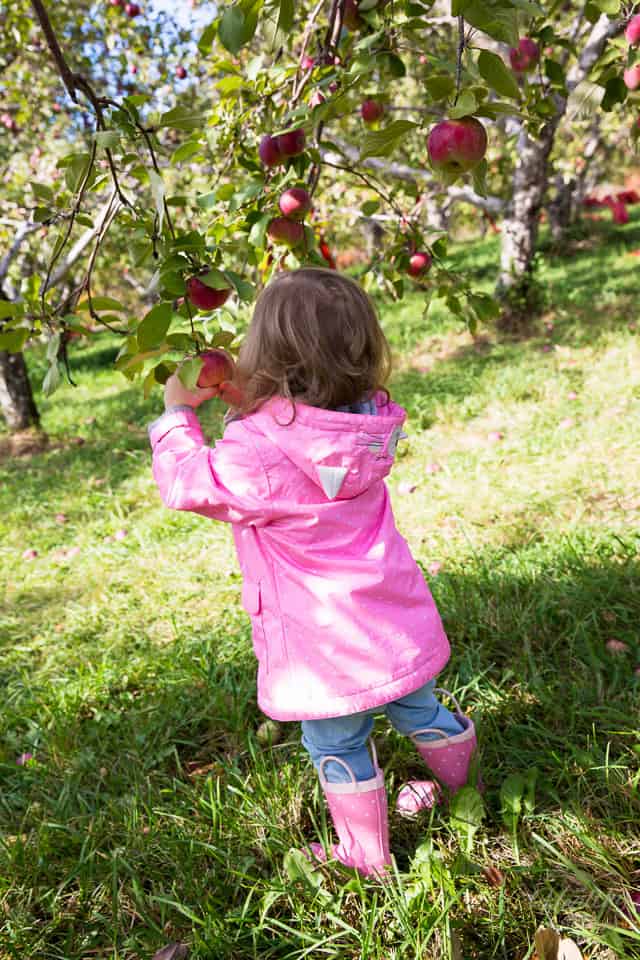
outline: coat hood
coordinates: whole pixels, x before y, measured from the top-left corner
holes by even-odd
[[[300,403],[295,403],[295,418],[291,402],[280,398],[272,399],[247,418],[245,423],[265,436],[297,467],[314,482],[327,500],[343,500],[357,497],[388,474],[393,463],[398,442],[403,436],[402,428],[406,415],[404,410],[381,392],[375,396],[375,414],[349,413],[318,408]]]

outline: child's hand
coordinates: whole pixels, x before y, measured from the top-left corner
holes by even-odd
[[[165,410],[172,406],[185,405],[195,408],[204,402],[220,394],[220,387],[202,388],[197,387],[191,391],[186,388],[179,379],[178,375],[174,373],[168,379],[165,384],[164,395]]]

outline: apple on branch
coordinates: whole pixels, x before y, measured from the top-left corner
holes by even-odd
[[[267,228],[267,234],[273,241],[288,247],[291,249],[299,245],[304,240],[304,227],[302,223],[283,217],[279,217],[272,219]]]
[[[231,293],[231,288],[215,289],[209,286],[197,277],[192,277],[187,281],[186,288],[186,294],[188,299],[197,309],[206,310],[213,310],[223,305],[226,301]]]
[[[285,217],[291,220],[298,221],[303,220],[311,208],[311,199],[306,189],[293,187],[286,190],[281,196],[279,200],[279,206],[280,210]]]
[[[432,258],[430,253],[426,251],[417,251],[410,256],[408,271],[409,275],[413,277],[419,277],[428,272],[432,264]]]
[[[637,45],[640,40],[640,13],[631,18],[625,30],[625,38],[630,45]]]
[[[635,65],[625,70],[623,74],[623,80],[626,86],[629,90],[634,91],[640,87],[640,65]]]
[[[366,99],[361,105],[361,115],[364,122],[370,124],[379,120],[384,115],[384,107],[382,103],[374,99]]]
[[[284,158],[294,157],[304,152],[305,146],[305,134],[303,128],[298,128],[277,136],[276,138],[278,149]]]
[[[427,147],[430,163],[435,170],[440,171],[448,177],[453,177],[473,169],[483,160],[487,147],[487,135],[484,127],[476,118],[468,116],[460,119],[441,121],[433,127],[428,136]]]
[[[270,167],[275,166],[283,162],[285,158],[283,153],[279,145],[277,137],[273,137],[269,135],[264,135],[261,139],[258,150],[260,159],[265,167]]]
[[[537,43],[528,37],[522,37],[519,41],[518,46],[510,49],[509,56],[512,69],[517,73],[526,73],[535,68],[540,58],[540,51]]]

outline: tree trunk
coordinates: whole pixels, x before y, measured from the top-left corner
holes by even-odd
[[[499,324],[501,329],[513,332],[522,331],[530,314],[540,307],[538,292],[533,275],[533,260],[537,242],[539,218],[547,188],[548,162],[558,121],[552,121],[546,125],[537,141],[532,140],[524,130],[520,131],[517,150],[518,158],[514,174],[512,199],[502,225],[501,267],[497,292],[503,306],[503,311]]]
[[[0,351],[0,407],[11,433],[29,430],[40,431],[40,418],[34,400],[23,353],[9,353],[5,351]]]
[[[566,232],[573,219],[574,196],[577,184],[576,178],[566,179],[559,173],[555,180],[556,190],[555,195],[547,207],[552,238],[556,247],[560,247],[565,237]]]

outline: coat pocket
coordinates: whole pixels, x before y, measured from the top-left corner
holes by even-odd
[[[254,652],[260,664],[268,672],[269,666],[262,615],[262,604],[260,583],[245,580],[242,587],[241,601],[243,607],[250,617],[252,625],[252,639]]]

